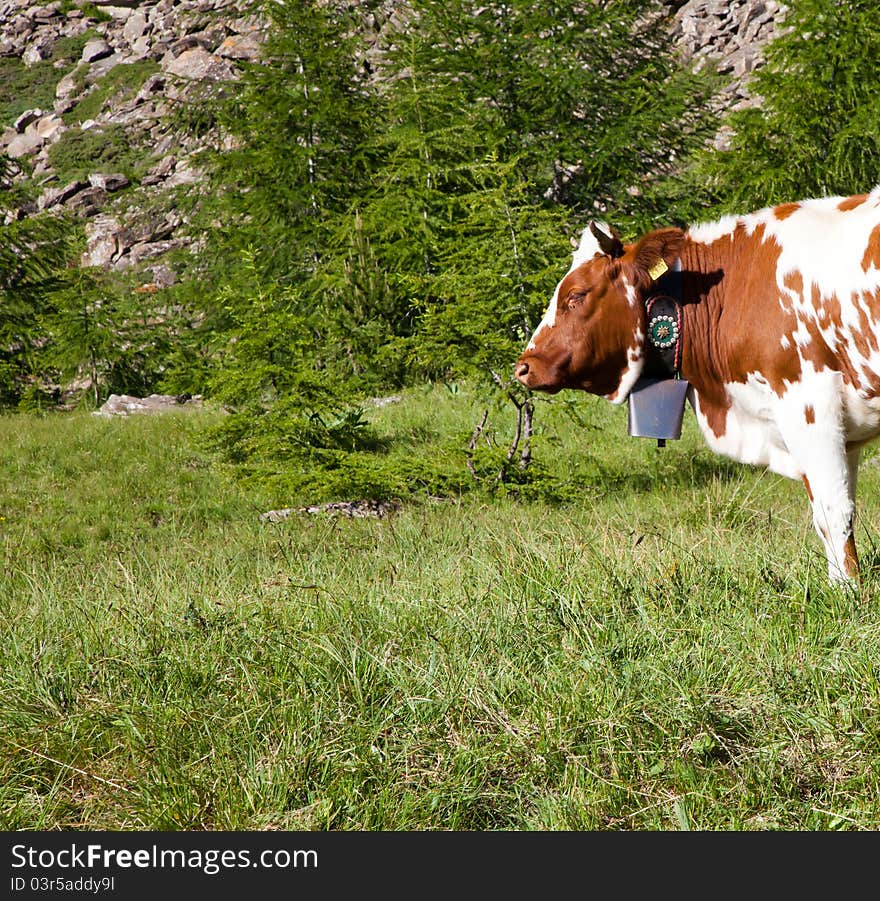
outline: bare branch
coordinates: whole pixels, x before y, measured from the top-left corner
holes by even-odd
[[[480,436],[483,432],[489,413],[489,408],[485,409],[481,420],[475,429],[468,444],[468,452],[466,456],[466,463],[468,470],[473,477],[476,478],[476,473],[472,459],[472,453]]]

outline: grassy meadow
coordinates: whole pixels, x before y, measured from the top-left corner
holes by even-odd
[[[306,501],[272,496],[237,483],[212,460],[203,439],[218,412],[102,420],[84,413],[0,418],[0,825],[3,829],[300,830],[777,830],[878,829],[880,823],[880,472],[869,454],[862,471],[858,536],[864,572],[861,596],[826,586],[824,562],[801,485],[719,459],[702,446],[689,411],[683,439],[664,448],[626,436],[626,412],[586,397],[539,405],[536,459],[559,484],[578,489],[562,500],[471,492],[449,499],[420,495],[383,520],[299,514],[274,524],[259,521],[259,512]],[[368,414],[395,454],[448,454],[446,435],[470,433],[481,409],[469,392],[425,387]]]

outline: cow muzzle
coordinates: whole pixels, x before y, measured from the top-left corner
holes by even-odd
[[[533,355],[523,355],[514,366],[514,375],[521,384],[532,390],[553,393],[557,392],[565,385],[559,367],[547,365],[546,361]]]

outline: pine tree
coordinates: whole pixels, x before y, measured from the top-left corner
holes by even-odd
[[[150,292],[137,292],[126,280],[117,280],[100,269],[69,267],[58,280],[38,318],[45,340],[37,355],[38,370],[45,375],[54,374],[64,383],[81,383],[80,400],[95,407],[111,393],[145,394],[159,380],[166,359],[177,339],[174,334],[175,318],[157,305]]]
[[[368,60],[357,12],[317,1],[295,7],[267,4],[277,28],[265,63],[250,69],[219,107],[218,118],[229,130],[213,170],[223,197],[204,211],[215,222],[203,287],[216,286],[208,318],[217,373],[211,384],[238,411],[225,430],[227,449],[241,462],[267,458],[272,446],[313,446],[317,458],[370,443],[360,425],[359,403],[363,396],[423,378],[466,378],[481,385],[490,404],[513,401],[521,433],[529,432],[530,401],[511,377],[512,361],[541,315],[573,238],[597,207],[614,203],[621,217],[636,215],[640,194],[623,188],[660,175],[697,134],[684,98],[691,81],[677,69],[661,37],[666,32],[653,4],[616,0],[591,5],[568,0],[543,7],[519,0],[488,5],[467,1],[413,0],[398,29],[386,28]],[[676,119],[690,123],[684,131],[673,126]]]
[[[74,250],[73,231],[69,223],[55,216],[46,215],[19,220],[14,217],[11,203],[4,203],[5,198],[12,195],[12,162],[0,155],[0,407],[17,406],[28,387],[38,385],[40,373],[37,359],[39,348],[45,344],[46,336],[41,327],[40,316],[47,303],[47,299],[57,287]]]
[[[880,7],[872,0],[792,0],[781,33],[766,50],[766,65],[756,73],[750,86],[761,102],[755,107],[734,113],[728,118],[734,132],[730,150],[700,157],[695,175],[714,192],[718,210],[737,212],[774,203],[822,195],[847,195],[871,190],[880,180]]]

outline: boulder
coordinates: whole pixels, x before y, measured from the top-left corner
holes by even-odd
[[[178,395],[168,395],[152,394],[145,398],[135,396],[111,394],[99,410],[94,411],[92,415],[105,417],[116,416],[127,416],[135,414],[153,414],[182,409],[192,410],[202,407],[202,397],[198,395],[193,396],[188,394]]]
[[[42,54],[42,48],[37,45],[29,45],[21,55],[21,59],[27,67],[31,67],[42,61],[44,58]]]
[[[81,61],[89,63],[97,61],[110,56],[115,52],[105,39],[94,39],[87,42],[82,50]]]
[[[74,210],[81,216],[86,217],[94,216],[99,214],[106,204],[108,195],[106,191],[98,187],[90,187],[77,192],[66,204],[67,209]]]
[[[62,187],[48,190],[41,195],[37,201],[37,208],[40,210],[45,210],[65,203],[71,199],[74,195],[88,186],[88,183],[79,180],[75,180]]]
[[[170,74],[190,80],[224,81],[233,79],[237,76],[231,65],[221,58],[200,47],[196,47],[185,51],[178,56],[171,58],[168,53],[162,60],[162,68]]]
[[[19,134],[23,133],[27,126],[41,118],[44,114],[43,110],[39,109],[30,109],[21,114],[14,122],[13,126]]]
[[[54,113],[40,118],[33,126],[36,132],[45,143],[53,143],[67,127],[62,118]]]
[[[89,175],[89,182],[92,187],[101,189],[106,192],[113,192],[128,186],[130,182],[126,175],[120,173],[112,174],[93,173]]]
[[[235,34],[228,37],[217,47],[216,54],[222,57],[240,60],[254,61],[259,58],[261,40],[256,31],[248,34]]]
[[[121,224],[116,218],[105,215],[99,215],[91,222],[86,225],[86,232],[87,248],[81,259],[81,265],[85,267],[92,266],[107,268],[118,255],[120,251],[117,235],[121,229]]]
[[[146,35],[149,26],[145,14],[138,9],[129,15],[123,28],[123,36],[128,43],[132,45],[141,38]]]
[[[38,150],[42,145],[43,141],[34,129],[27,129],[24,134],[16,135],[9,143],[6,148],[6,155],[13,159],[17,159],[31,154]]]

